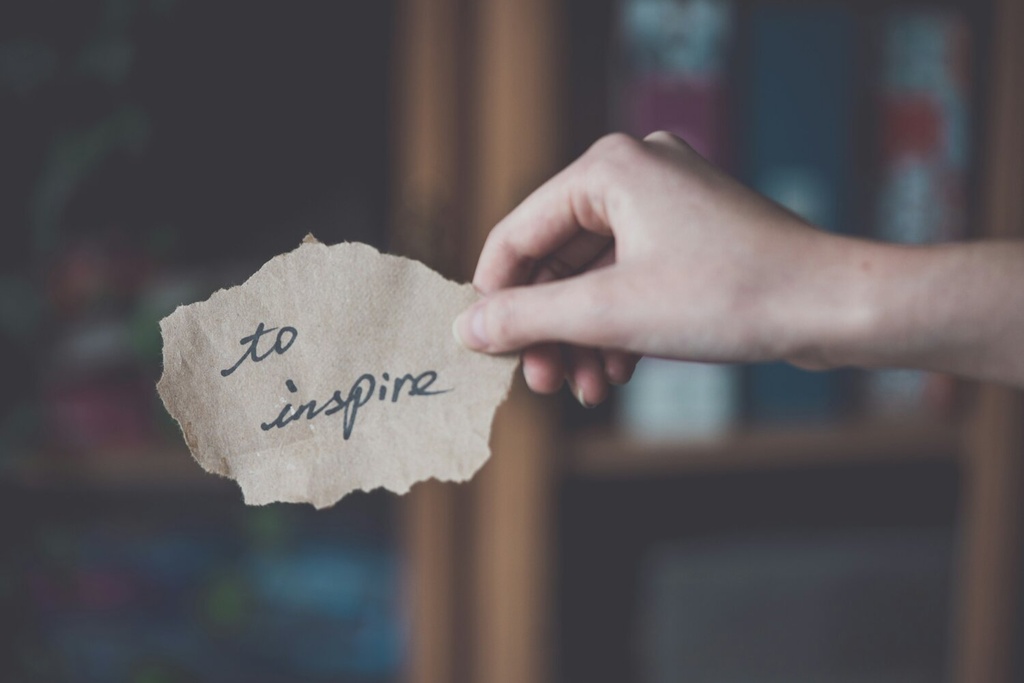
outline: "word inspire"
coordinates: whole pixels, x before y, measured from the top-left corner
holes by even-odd
[[[321,416],[330,416],[341,413],[343,424],[343,437],[346,441],[352,434],[359,410],[376,397],[378,402],[398,403],[404,388],[408,397],[434,396],[446,393],[452,389],[431,389],[438,377],[437,371],[429,370],[416,375],[408,374],[395,378],[390,387],[391,378],[387,372],[382,373],[380,381],[371,373],[361,374],[347,390],[335,390],[331,396],[320,404],[315,399],[297,405],[288,402],[273,421],[260,424],[263,431],[281,428],[304,417],[309,421]],[[298,331],[293,327],[287,326],[267,328],[261,321],[253,334],[241,338],[239,343],[248,348],[232,367],[219,371],[222,377],[230,377],[247,359],[258,364],[272,355],[282,355],[290,349],[298,337]],[[273,341],[262,354],[259,343],[263,337],[277,331]],[[298,389],[292,379],[285,379],[285,386],[290,393],[298,393]]]

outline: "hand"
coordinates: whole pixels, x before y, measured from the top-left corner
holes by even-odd
[[[709,362],[739,362],[787,359],[813,368],[830,364],[823,353],[827,340],[863,320],[862,310],[837,282],[870,261],[870,244],[822,232],[718,170],[675,136],[657,132],[641,142],[620,133],[603,138],[576,161],[538,189],[492,230],[482,251],[473,281],[484,298],[457,318],[454,332],[468,348],[493,354],[523,350],[523,373],[533,391],[552,394],[567,379],[578,400],[589,407],[605,399],[609,385],[627,382],[640,355]]]

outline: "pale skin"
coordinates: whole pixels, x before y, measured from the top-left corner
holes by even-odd
[[[835,235],[818,229],[726,175],[669,133],[656,133],[641,141],[618,133],[601,139],[585,154],[530,195],[490,232],[480,257],[473,282],[484,298],[455,319],[455,335],[470,349],[490,353],[522,352],[525,381],[536,393],[554,393],[566,382],[582,405],[593,406],[607,398],[609,384],[627,383],[640,356],[708,362],[747,362],[783,360],[804,368],[825,369],[844,366],[920,368],[1024,387],[1024,241],[985,241],[928,246],[895,245]]]

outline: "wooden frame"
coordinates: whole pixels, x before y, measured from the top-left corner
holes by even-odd
[[[450,247],[458,240],[458,221],[452,210],[457,190],[462,139],[458,93],[460,45],[460,4],[455,0],[408,0],[401,4],[397,23],[393,128],[395,132],[393,191],[394,212],[391,238],[393,251],[420,259],[447,274],[453,276],[460,256]],[[402,502],[400,518],[404,552],[404,584],[410,639],[403,679],[412,683],[433,683],[455,680],[456,622],[455,495],[449,486],[432,481],[418,484]]]
[[[1013,674],[1013,629],[1020,581],[1019,560],[1021,541],[1020,502],[1024,445],[1024,408],[1020,392],[1001,387],[980,385],[969,421],[970,432],[965,463],[964,531],[955,680],[965,682],[1009,683]],[[1017,0],[998,0],[995,5],[991,92],[985,144],[987,165],[983,170],[983,234],[990,237],[1024,237],[1024,120],[1024,47],[1019,36],[1024,27],[1024,5]]]

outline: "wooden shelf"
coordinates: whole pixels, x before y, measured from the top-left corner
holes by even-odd
[[[120,491],[189,490],[211,490],[231,488],[229,480],[204,472],[185,448],[161,447],[156,449],[148,448],[131,451],[96,454],[39,454],[28,460],[26,466],[5,477],[8,481],[28,489],[114,490]]]
[[[756,469],[823,464],[902,461],[926,459],[955,460],[962,450],[963,430],[959,425],[917,421],[913,422],[874,422],[780,428],[756,428],[737,430],[708,440],[676,442],[655,441],[647,442],[609,431],[586,432],[570,438],[563,449],[567,474],[589,477],[631,477],[730,469]]]

